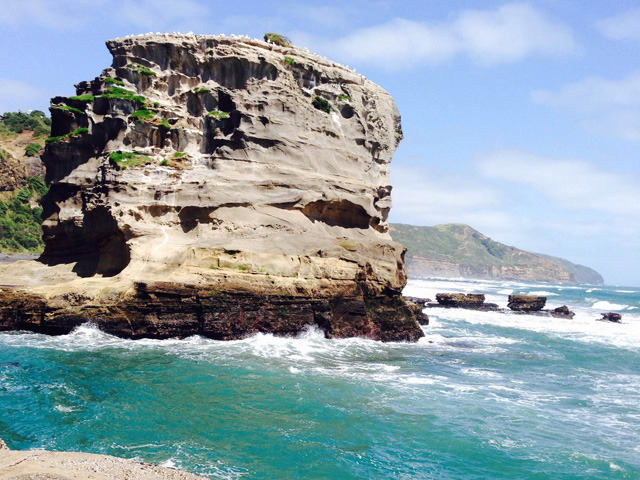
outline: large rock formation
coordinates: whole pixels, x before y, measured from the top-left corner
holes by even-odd
[[[388,162],[402,136],[399,114],[391,97],[383,89],[346,68],[298,48],[278,46],[242,37],[178,35],[149,35],[108,41],[107,45],[114,58],[112,66],[94,80],[77,85],[77,97],[52,99],[52,135],[43,154],[50,191],[43,199],[45,251],[39,262],[17,263],[4,269],[0,283],[15,286],[2,292],[0,328],[24,328],[60,334],[89,318],[111,333],[132,337],[147,336],[162,337],[201,334],[216,338],[237,338],[260,330],[290,335],[311,324],[320,326],[329,337],[360,335],[383,340],[415,340],[423,335],[416,321],[421,311],[399,297],[406,281],[402,246],[391,241],[386,220],[391,206]]]
[[[486,279],[570,283],[604,284],[602,276],[590,268],[555,257],[527,252],[497,242],[468,226],[461,224],[446,224],[429,227],[424,227],[402,224],[391,224],[391,234],[395,240],[407,246],[407,274],[418,276],[479,278]]]

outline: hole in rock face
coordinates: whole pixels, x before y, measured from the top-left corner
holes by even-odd
[[[223,112],[231,112],[236,110],[236,105],[231,96],[227,93],[219,89],[218,94],[218,109]]]
[[[187,233],[193,230],[200,223],[210,223],[211,221],[210,215],[216,208],[191,206],[187,206],[180,209],[179,216],[183,232]]]
[[[358,228],[365,229],[369,227],[371,218],[362,206],[353,203],[346,200],[338,201],[319,201],[313,202],[305,206],[302,210],[303,214],[313,221],[320,221],[332,226],[339,226],[347,228]]]
[[[66,263],[76,263],[73,272],[82,277],[89,277],[99,274],[109,278],[121,272],[130,263],[130,253],[124,233],[120,230],[116,221],[109,210],[105,206],[100,206],[85,212],[81,227],[66,221],[47,232],[47,245],[40,260],[49,265],[54,265]]]
[[[342,107],[340,111],[343,118],[347,119],[352,118],[354,114],[354,110],[352,106],[347,104]]]

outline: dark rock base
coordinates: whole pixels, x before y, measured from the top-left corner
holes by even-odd
[[[5,288],[0,290],[0,330],[25,330],[53,335],[66,334],[83,323],[93,322],[104,332],[124,338],[182,338],[195,335],[221,340],[241,339],[256,333],[270,333],[281,336],[294,336],[308,326],[315,325],[324,331],[326,338],[362,337],[384,341],[416,341],[424,335],[417,322],[424,322],[422,310],[419,306],[405,301],[399,296],[366,297],[362,296],[322,298],[270,295],[251,293],[226,292],[176,284],[158,282],[153,284],[137,283],[134,295],[115,304],[107,305],[55,305],[42,297],[20,290]]]

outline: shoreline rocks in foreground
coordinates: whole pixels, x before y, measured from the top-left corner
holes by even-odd
[[[74,452],[26,451],[9,450],[0,438],[0,479],[19,479],[24,480],[33,479],[62,480],[127,480],[131,479],[150,480],[206,480],[206,477],[201,476],[174,469],[111,456]]]
[[[424,335],[418,323],[426,318],[420,308],[400,297],[406,282],[403,246],[391,240],[387,219],[391,206],[389,164],[402,135],[399,113],[392,98],[382,88],[345,67],[295,47],[284,47],[242,37],[179,35],[143,35],[107,41],[114,63],[95,79],[77,84],[77,96],[51,100],[52,132],[42,157],[50,190],[42,199],[45,251],[38,261],[22,261],[0,267],[0,330],[24,329],[47,333],[64,333],[89,320],[108,332],[125,337],[184,337],[196,333],[220,339],[237,339],[259,332],[293,336],[308,325],[316,325],[332,338],[358,336],[387,341],[415,341]]]

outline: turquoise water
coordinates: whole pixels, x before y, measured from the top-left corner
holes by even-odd
[[[416,344],[384,344],[360,339],[326,340],[314,329],[295,339],[259,335],[242,341],[220,342],[199,338],[163,341],[127,341],[108,336],[87,324],[67,336],[53,337],[27,333],[0,333],[0,436],[14,449],[78,450],[127,457],[181,468],[213,478],[410,479],[640,479],[640,289],[619,287],[571,287],[546,284],[413,280],[405,291],[409,295],[434,297],[436,292],[487,292],[487,300],[506,306],[507,294],[538,292],[549,296],[548,306],[569,305],[577,314],[573,320],[430,308],[431,325],[424,328],[427,336]],[[623,313],[623,325],[595,321],[605,310]]]

